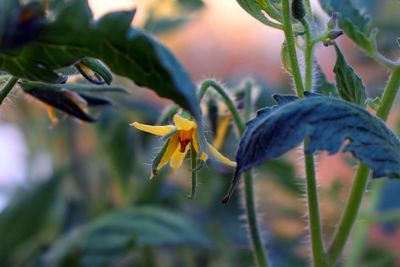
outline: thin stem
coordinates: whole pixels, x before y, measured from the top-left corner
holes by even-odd
[[[376,214],[360,215],[361,219],[359,221],[356,225],[352,236],[351,247],[350,251],[345,262],[344,267],[360,266],[358,263],[361,257],[365,247],[367,237],[367,233],[369,228],[371,224],[377,222],[381,222],[385,220],[385,214],[381,213],[380,215]],[[366,212],[375,210],[376,205],[379,199],[383,184],[383,180],[373,182],[373,187],[371,191],[373,192],[368,199],[365,208]],[[392,212],[388,212],[388,215]]]
[[[328,266],[326,262],[324,248],[323,240],[321,232],[321,225],[320,221],[318,193],[315,172],[314,160],[313,155],[309,155],[305,153],[306,184],[309,215],[309,223],[311,239],[312,253],[313,262],[315,267]],[[305,148],[308,142],[306,139],[305,144]]]
[[[307,21],[302,19],[302,23],[304,27],[305,31],[305,39],[306,44],[305,53],[305,84],[304,88],[306,92],[307,91],[310,92],[312,87],[312,80],[313,60],[313,54],[312,56],[313,50],[313,43],[309,25]]]
[[[357,216],[358,211],[360,207],[367,184],[369,172],[368,168],[365,164],[360,164],[354,179],[347,203],[337,230],[328,254],[330,262],[333,265],[337,260],[341,254],[348,238]],[[381,104],[377,112],[377,116],[383,120],[386,121],[400,86],[400,66],[398,66],[393,70],[384,92]]]
[[[1,106],[4,100],[9,94],[17,82],[18,80],[19,79],[15,77],[11,77],[8,81],[6,85],[4,86],[0,92],[0,104]]]
[[[196,191],[197,183],[197,158],[196,151],[193,146],[194,145],[190,145],[192,146],[190,150],[191,152],[190,158],[191,160],[191,192],[188,197],[190,199],[192,199],[194,196]]]
[[[336,261],[341,254],[348,238],[352,227],[357,217],[357,214],[361,204],[363,196],[367,186],[369,171],[368,167],[361,163],[356,173],[349,197],[346,203],[345,209],[334,239],[328,253],[331,265],[334,265]]]
[[[309,223],[312,246],[312,256],[314,264],[317,267],[327,266],[325,259],[325,255],[320,220],[318,195],[313,154],[309,155],[305,154],[306,181],[309,215]],[[304,19],[301,21],[304,27],[306,36],[306,44],[305,59],[306,63],[305,78],[305,88],[303,85],[298,62],[295,48],[293,31],[291,25],[291,18],[289,4],[289,0],[282,0],[282,8],[284,16],[284,24],[285,36],[288,48],[289,57],[292,69],[292,72],[295,83],[297,95],[302,98],[304,95],[304,87],[306,91],[311,91],[312,81],[312,53],[314,44],[312,38],[308,22]],[[310,5],[308,7],[308,16],[312,17]],[[305,148],[307,145],[307,141],[305,141]]]
[[[267,253],[262,241],[261,235],[258,224],[255,205],[253,186],[253,178],[251,172],[246,172],[244,179],[244,193],[247,222],[249,227],[250,236],[253,248],[254,253],[259,267],[269,267]],[[229,110],[232,115],[240,136],[242,136],[245,130],[245,125],[239,114],[239,113],[234,103],[227,93],[215,82],[211,80],[207,80],[203,82],[203,83],[198,94],[199,102],[203,98],[207,90],[211,87],[215,89],[217,93],[221,96],[224,102],[227,106]]]
[[[291,65],[292,73],[295,85],[296,92],[298,96],[303,97],[304,93],[304,89],[300,69],[298,61],[296,49],[293,30],[291,20],[291,10],[289,0],[282,0],[282,9],[284,28],[284,32],[287,45],[288,52],[290,65]]]
[[[244,116],[244,121],[248,121],[251,117],[252,111],[252,97],[251,93],[252,91],[251,84],[250,82],[246,82],[245,86],[244,95],[244,111],[243,118]]]
[[[255,197],[253,187],[253,178],[250,171],[245,173],[244,178],[244,193],[246,213],[247,221],[249,226],[249,230],[255,255],[256,255],[257,262],[259,267],[268,267],[268,261],[267,254],[264,247],[259,229],[256,212],[256,209],[254,201]]]
[[[303,2],[306,10],[306,14],[307,20],[311,22],[313,20],[313,16],[312,11],[311,4],[310,0],[304,0]]]
[[[238,111],[233,101],[223,88],[214,81],[210,80],[207,80],[202,83],[198,95],[199,101],[201,101],[207,91],[210,87],[214,88],[217,92],[222,98],[227,107],[231,114],[235,123],[237,126],[240,133],[241,134],[244,132],[245,128],[245,124],[243,123]]]

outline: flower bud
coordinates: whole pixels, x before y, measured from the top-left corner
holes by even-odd
[[[337,26],[338,19],[338,15],[337,12],[333,12],[331,17],[327,24],[328,29],[331,30],[335,29]]]
[[[306,11],[302,0],[293,0],[292,3],[292,14],[294,18],[300,21],[303,19],[306,14]]]
[[[339,29],[333,29],[328,33],[327,37],[331,40],[335,40],[336,39],[343,34],[343,30]]]

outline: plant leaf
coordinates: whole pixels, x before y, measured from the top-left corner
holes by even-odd
[[[334,70],[338,91],[341,98],[347,101],[352,102],[356,104],[364,107],[366,103],[367,96],[366,91],[361,79],[353,69],[347,62],[344,57],[339,48],[335,45],[337,56],[337,60],[335,65]]]
[[[193,246],[207,248],[211,246],[211,242],[198,227],[192,221],[185,217],[175,213],[169,212],[164,209],[153,207],[137,207],[115,212],[93,221],[81,228],[75,229],[57,242],[47,254],[46,259],[49,266],[54,266],[70,253],[76,251],[80,254],[83,266],[111,266],[114,261],[119,259],[134,249],[146,247],[175,246]]]
[[[265,15],[264,14],[264,10],[265,12],[267,6],[263,6],[262,2],[265,2],[262,0],[237,0],[238,4],[248,13],[256,19],[269,27],[272,21]],[[268,15],[275,19],[279,21],[280,14],[275,14],[277,13],[276,11],[272,13],[271,12],[267,12],[269,13]],[[276,24],[277,27],[280,24]],[[271,8],[273,8],[272,5]]]
[[[255,118],[248,123],[248,127],[241,140],[236,158],[237,166],[231,187],[223,202],[228,201],[238,183],[241,174],[264,161],[274,159],[300,144],[307,137],[309,142],[305,150],[308,155],[320,151],[326,150],[330,154],[334,154],[340,151],[352,153],[354,157],[372,169],[374,178],[387,176],[393,178],[400,177],[400,142],[396,135],[387,127],[383,121],[356,105],[336,98],[331,98],[314,94],[306,93],[307,99],[301,100],[293,96],[274,95],[274,98],[279,105],[260,110]],[[341,144],[348,141],[343,148]]]
[[[14,198],[2,213],[0,213],[0,234],[1,238],[0,247],[0,266],[11,266],[9,262],[8,262],[20,246],[34,237],[42,230],[46,227],[46,223],[50,210],[54,206],[61,178],[61,175],[58,174],[31,190],[24,190],[18,191]]]
[[[162,97],[169,98],[191,112],[200,121],[200,108],[197,100],[195,85],[186,71],[168,49],[152,37],[141,31],[130,26],[135,11],[116,12],[107,14],[97,21],[93,21],[91,12],[87,1],[77,0],[53,2],[51,13],[55,16],[54,20],[48,22],[43,28],[35,40],[24,46],[5,50],[1,50],[0,57],[0,68],[15,76],[32,80],[37,80],[49,82],[56,82],[58,77],[53,70],[72,65],[82,59],[88,57],[97,58],[106,64],[115,73],[129,78],[138,85],[152,89]]]
[[[319,0],[320,3],[323,9],[330,15],[334,12],[340,13],[339,20],[339,27],[345,32],[348,37],[354,41],[357,45],[363,49],[369,54],[373,54],[375,51],[375,43],[374,39],[376,33],[370,33],[369,25],[370,21],[369,17],[363,13],[365,11],[360,7],[356,5],[353,0]]]

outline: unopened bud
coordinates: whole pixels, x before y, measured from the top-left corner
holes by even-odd
[[[343,30],[339,29],[334,29],[330,31],[327,36],[330,40],[334,40],[336,39],[343,34]]]
[[[306,11],[302,0],[293,0],[292,3],[292,14],[294,18],[300,21],[303,19],[306,14]]]
[[[328,29],[331,30],[336,28],[337,26],[338,19],[338,15],[337,12],[333,12],[333,13],[330,19],[327,24]]]

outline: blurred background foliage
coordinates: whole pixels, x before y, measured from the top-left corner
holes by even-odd
[[[231,172],[214,162],[208,162],[199,175],[197,194],[192,201],[187,198],[190,188],[189,166],[175,172],[163,171],[160,176],[149,181],[151,161],[162,144],[160,140],[132,129],[129,125],[133,120],[156,125],[163,111],[171,104],[117,76],[115,82],[130,91],[130,96],[113,96],[113,106],[95,113],[99,121],[93,125],[83,124],[65,115],[57,126],[52,126],[43,106],[33,99],[19,93],[15,94],[2,109],[0,131],[4,144],[0,158],[9,159],[7,146],[21,156],[19,161],[0,165],[0,191],[3,209],[0,215],[0,266],[163,266],[208,266],[212,267],[253,266],[239,193],[227,206],[220,202],[230,182]],[[165,1],[138,1],[138,17],[134,23],[155,34],[175,52],[195,79],[200,80],[211,74],[225,81],[233,94],[243,88],[243,83],[250,75],[256,109],[271,104],[270,95],[275,92],[290,93],[290,83],[279,62],[279,50],[282,39],[279,32],[265,28],[247,15],[232,1],[171,0]],[[304,193],[300,153],[294,151],[283,158],[266,163],[256,170],[256,190],[262,227],[274,266],[308,266],[308,240],[306,227]],[[368,214],[363,217],[372,226],[361,250],[362,260],[359,266],[376,267],[400,266],[399,181],[388,181],[379,208],[387,214],[385,221]],[[350,184],[355,162],[347,155],[328,156],[320,153],[318,168],[323,226],[327,241],[333,233]],[[396,38],[400,35],[398,11],[400,7],[399,1],[385,1],[359,0],[372,15],[372,24],[380,29],[378,41],[385,54],[399,54]],[[357,50],[349,40],[342,38],[340,43],[355,68],[365,80],[370,96],[379,95],[386,78],[386,72]],[[328,79],[333,80],[331,71],[335,58],[332,49],[320,46],[317,50],[318,60]],[[237,140],[231,126],[221,150],[232,158],[236,150]],[[399,134],[400,116],[393,116],[389,122]],[[212,121],[208,121],[210,141],[215,133]],[[223,115],[223,107],[219,107],[219,116]],[[93,8],[100,2],[92,0]],[[398,105],[394,113],[399,115]]]

